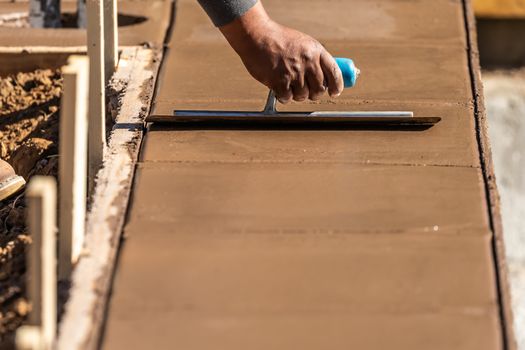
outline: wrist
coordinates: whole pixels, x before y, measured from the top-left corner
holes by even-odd
[[[219,27],[220,30],[235,51],[241,55],[254,49],[264,42],[266,37],[271,33],[274,32],[278,24],[271,20],[260,1],[242,16],[223,26]]]

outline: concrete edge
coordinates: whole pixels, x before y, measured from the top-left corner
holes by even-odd
[[[112,130],[103,166],[97,174],[95,190],[92,199],[92,205],[87,215],[85,245],[85,251],[71,277],[70,297],[65,306],[65,311],[60,324],[57,342],[57,349],[71,350],[76,349],[95,349],[99,347],[99,341],[103,331],[105,315],[111,288],[113,273],[117,258],[119,245],[131,191],[136,164],[144,131],[144,119],[148,114],[162,53],[158,50],[137,47],[124,49],[121,55],[118,68],[111,83],[122,86],[123,93],[120,98],[121,107]]]
[[[475,17],[471,0],[462,0],[463,4],[468,45],[467,50],[474,101],[476,128],[480,157],[486,192],[491,230],[493,234],[492,245],[497,283],[498,300],[500,308],[503,348],[507,350],[517,350],[517,345],[513,327],[513,314],[511,304],[510,288],[504,243],[502,220],[500,209],[500,201],[496,183],[488,129],[488,120],[486,114],[484,102],[483,87],[481,79],[481,70],[479,62],[479,53],[477,39]]]

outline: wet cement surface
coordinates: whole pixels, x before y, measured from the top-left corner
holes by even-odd
[[[177,348],[186,349],[324,349],[328,348],[393,349],[502,349],[502,336],[488,213],[476,136],[462,3],[453,1],[291,1],[284,7],[280,1],[268,0],[263,4],[278,21],[316,35],[334,55],[354,57],[363,74],[357,87],[337,99],[278,108],[289,110],[408,110],[442,117],[442,122],[427,130],[340,130],[181,128],[152,125],[147,133],[113,290],[103,349]],[[153,107],[156,113],[170,113],[174,108],[257,110],[263,106],[267,91],[247,74],[238,59],[193,0],[178,2],[177,18]],[[353,3],[360,11],[348,8]]]
[[[147,43],[158,46],[162,45],[170,19],[172,2],[168,0],[148,0],[146,6],[144,1],[118,1],[118,12],[125,17],[127,22],[134,18],[138,20],[136,24],[121,26],[119,30],[119,45],[127,46]],[[0,46],[12,47],[35,46],[83,46],[86,42],[86,30],[73,28],[49,29],[17,28],[0,27]],[[0,2],[0,16],[12,13],[23,13],[28,11],[29,6],[28,2]],[[76,10],[76,1],[65,1],[62,5],[62,13],[73,14]]]

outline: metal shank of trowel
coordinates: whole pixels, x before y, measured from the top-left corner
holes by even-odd
[[[277,116],[282,115],[288,117],[328,118],[337,118],[335,117],[344,118],[370,118],[375,117],[379,118],[383,117],[388,118],[413,118],[413,112],[405,111],[382,111],[380,112],[376,111],[364,112],[366,111],[354,112],[323,111],[313,112],[278,112],[276,109],[277,101],[274,92],[270,89],[267,99],[266,104],[262,113],[265,116]],[[214,115],[222,116],[223,113],[231,116],[235,116],[261,114],[260,112],[229,112],[215,111],[209,113]],[[177,115],[181,116],[186,115],[181,111],[176,111]]]

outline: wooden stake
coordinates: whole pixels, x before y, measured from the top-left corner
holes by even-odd
[[[105,49],[105,83],[107,84],[114,73],[118,60],[118,27],[117,0],[104,0],[104,27]]]
[[[86,6],[88,19],[87,38],[87,48],[90,65],[89,82],[89,121],[88,144],[88,162],[89,182],[90,192],[94,185],[94,181],[96,174],[102,163],[106,146],[106,129],[105,124],[106,120],[105,89],[104,31],[103,0],[87,0]]]
[[[56,240],[56,183],[53,177],[43,177],[35,176],[29,183],[26,193],[26,198],[28,209],[28,224],[32,239],[32,244],[29,249],[28,260],[28,270],[27,293],[32,306],[29,316],[29,328],[21,329],[19,335],[17,332],[17,343],[20,349],[29,346],[44,349],[52,349],[56,337],[57,317]]]
[[[59,154],[60,204],[59,239],[59,279],[69,279],[73,264],[77,262],[82,250],[85,231],[87,158],[87,145],[88,121],[87,112],[88,90],[88,77],[89,63],[86,56],[71,56],[66,66],[62,68],[63,82],[63,95],[61,101],[60,133]]]
[[[15,341],[17,350],[46,350],[41,331],[40,327],[27,325],[25,325],[18,328],[16,332],[16,336]]]

